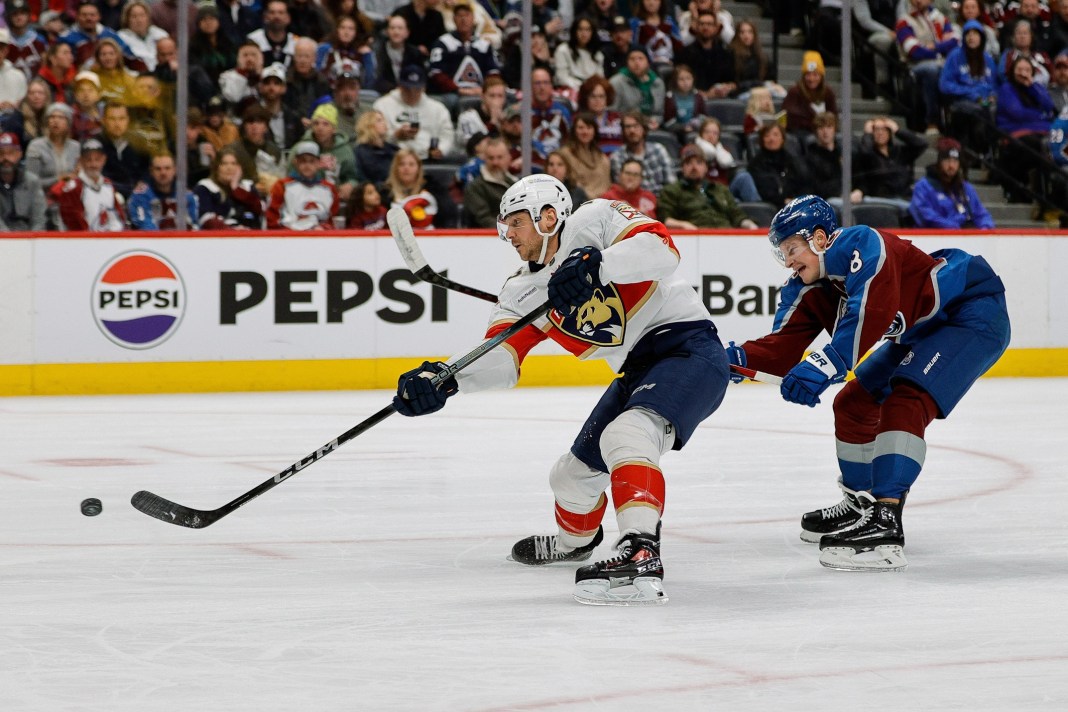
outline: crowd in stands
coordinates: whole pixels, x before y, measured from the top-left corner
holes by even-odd
[[[520,8],[517,3],[494,0],[6,0],[0,31],[0,230],[168,230],[177,225],[175,138],[177,82],[188,86],[186,220],[192,230],[383,228],[387,208],[402,206],[416,228],[493,227],[500,197],[522,171]],[[842,153],[837,98],[825,75],[840,49],[820,27],[833,25],[836,3],[812,3],[812,23],[788,3],[775,3],[782,31],[813,32],[796,84],[783,86],[752,18],[734,17],[716,0],[534,0],[531,86],[533,167],[562,179],[577,204],[597,196],[626,201],[671,226],[756,228],[752,205],[779,206],[811,191],[837,201],[842,191]],[[1010,201],[1031,181],[1032,152],[1068,165],[1068,140],[1049,132],[1068,103],[1068,0],[1049,8],[1038,0],[1018,2],[854,0],[855,19],[876,54],[877,81],[906,66],[922,100],[924,125],[912,131],[885,116],[868,122],[854,142],[851,202],[890,206],[906,224],[990,228],[991,218],[965,177],[969,156],[998,156]],[[917,158],[936,142],[938,159],[919,182],[912,177]],[[177,33],[189,37],[188,66],[178,66]],[[178,2],[188,2],[189,26],[178,28]]]

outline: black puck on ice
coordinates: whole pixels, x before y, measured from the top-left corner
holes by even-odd
[[[81,510],[84,516],[95,516],[101,513],[102,509],[102,504],[100,500],[95,498],[87,498],[81,502]]]

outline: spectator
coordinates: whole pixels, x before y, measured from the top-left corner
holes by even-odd
[[[509,187],[516,181],[517,177],[509,172],[511,157],[507,143],[502,138],[489,138],[486,143],[483,153],[483,163],[479,176],[472,181],[464,192],[464,224],[469,227],[494,228],[497,222],[501,199]]]
[[[117,32],[100,24],[101,15],[96,5],[90,0],[78,0],[75,24],[60,37],[59,41],[64,43],[71,47],[74,57],[74,66],[81,67],[94,57],[97,43],[102,39],[112,39],[117,43],[123,56],[136,61],[135,57]],[[137,62],[136,69],[140,70],[144,67]]]
[[[62,231],[116,232],[124,229],[125,221],[122,206],[122,196],[108,178],[101,174],[107,159],[102,143],[97,138],[89,138],[81,144],[77,176],[55,183],[48,194],[58,205]]]
[[[818,52],[804,52],[802,66],[802,76],[796,84],[789,89],[783,103],[787,121],[786,128],[792,133],[804,134],[813,132],[813,120],[818,113],[828,112],[837,115],[838,110],[835,92],[826,84],[824,63]],[[928,2],[931,0],[914,0],[918,2]]]
[[[302,137],[302,142],[314,142],[319,150],[319,168],[326,179],[335,186],[341,201],[348,201],[357,182],[354,148],[345,136],[338,133],[338,111],[332,104],[321,104],[315,110],[311,118],[310,130]]]
[[[291,18],[290,31],[297,36],[311,39],[317,44],[323,40],[334,26],[334,22],[329,18],[319,3],[308,0],[291,0],[289,9]]]
[[[627,65],[609,80],[616,92],[616,99],[611,108],[620,112],[638,111],[647,117],[649,129],[654,131],[662,123],[666,90],[664,82],[649,66],[649,61],[644,49],[634,48],[627,54]]]
[[[418,48],[409,41],[410,34],[407,22],[402,16],[395,15],[389,18],[384,35],[375,51],[376,80],[372,87],[383,96],[397,88],[402,69],[408,66],[421,65],[424,60]]]
[[[728,186],[732,194],[737,200],[745,202],[760,202],[761,198],[751,175],[745,170],[737,168],[737,157],[724,146],[721,141],[722,128],[717,118],[706,117],[701,121],[699,133],[694,139],[693,143],[702,149],[709,171],[706,177],[709,181]]]
[[[780,208],[794,198],[809,193],[809,176],[801,160],[788,152],[785,146],[785,131],[776,123],[762,125],[758,132],[759,148],[756,154],[749,162],[747,168],[763,201]]]
[[[337,18],[336,25],[317,48],[315,62],[315,68],[325,76],[338,76],[343,65],[348,65],[347,72],[355,75],[370,87],[375,85],[375,59],[369,43],[369,37],[359,34],[357,21],[353,16],[345,15]]]
[[[0,137],[0,230],[5,232],[18,231],[43,231],[46,227],[46,202],[40,179],[35,175],[21,166],[22,154],[21,145],[17,136],[11,133],[2,133]]]
[[[680,38],[684,46],[692,44],[696,38],[696,22],[699,15],[702,11],[710,11],[715,13],[714,0],[689,0],[685,10],[681,10],[683,3],[676,3],[676,13],[679,30]],[[732,38],[725,38],[723,42],[729,42]]]
[[[136,230],[177,230],[177,218],[178,212],[176,171],[174,158],[167,153],[152,157],[147,181],[139,183],[134,189],[128,202],[128,211],[130,226]],[[197,204],[195,194],[191,191],[186,193],[187,224],[191,229],[197,225]]]
[[[611,171],[609,158],[601,148],[596,117],[591,112],[579,112],[574,119],[568,138],[560,152],[569,165],[576,185],[584,190],[588,196],[599,197],[611,187]]]
[[[247,4],[239,0],[214,0],[219,12],[220,30],[229,40],[232,46],[238,47],[247,40],[248,35],[262,28],[262,19],[260,14],[259,5]]]
[[[957,26],[962,27],[970,20],[975,20],[980,23],[985,40],[985,51],[995,58],[1000,56],[1000,44],[995,24],[981,0],[962,0],[959,5]]]
[[[682,148],[682,180],[666,186],[660,194],[660,218],[668,228],[683,229],[740,227],[746,229],[757,229],[756,223],[747,216],[724,185],[707,181],[708,166],[701,147],[691,144]]]
[[[241,167],[241,177],[252,181],[261,196],[268,195],[273,184],[282,174],[283,170],[281,165],[282,151],[270,136],[269,129],[270,114],[263,106],[253,105],[244,110],[240,129],[241,139],[225,148],[232,148]]]
[[[201,133],[204,137],[213,147],[217,151],[239,139],[240,135],[238,127],[231,121],[227,113],[224,100],[219,95],[209,100],[205,107],[205,118]]]
[[[164,29],[170,37],[177,37],[178,31],[178,0],[151,0],[150,15],[152,23]],[[196,14],[196,6],[193,0],[186,0],[188,7],[188,17],[186,30],[187,36],[191,36],[195,32]]]
[[[501,68],[503,77],[508,85],[512,87],[519,87],[522,83],[521,73],[523,65],[523,48],[520,43],[520,35],[517,28],[515,32],[507,35],[502,52]],[[531,46],[532,70],[543,70],[549,73],[550,78],[556,73],[552,55],[544,32],[541,27],[533,26],[531,32]]]
[[[949,104],[950,124],[947,132],[961,139],[965,145],[982,155],[989,150],[989,127],[993,120],[992,111],[997,92],[994,60],[985,50],[986,36],[980,23],[975,19],[966,21],[963,28],[963,44],[948,55],[939,80],[939,87],[944,101]]]
[[[382,113],[390,130],[390,139],[399,146],[415,151],[417,156],[438,160],[451,153],[455,134],[451,118],[448,111],[442,103],[425,95],[426,73],[421,65],[411,65],[403,70],[399,87],[374,102],[374,108]]]
[[[625,202],[651,218],[658,219],[658,202],[656,194],[642,188],[644,180],[644,169],[641,161],[634,159],[626,159],[621,165],[617,182],[612,184],[600,197],[608,200]]]
[[[660,192],[663,187],[675,180],[675,171],[673,159],[663,145],[646,141],[648,126],[646,118],[640,112],[632,111],[624,114],[622,122],[624,138],[624,145],[611,155],[610,162],[613,177],[618,181],[619,172],[624,161],[631,158],[637,159],[643,163],[643,188],[655,194]]]
[[[1055,112],[1059,117],[1068,104],[1068,51],[1063,51],[1053,60],[1053,71],[1048,89],[1055,108]]]
[[[81,147],[78,142],[71,139],[72,112],[68,105],[53,102],[45,111],[46,123],[46,134],[30,141],[26,151],[26,169],[40,179],[43,191],[50,191],[56,183],[68,180],[76,174]]]
[[[284,103],[296,117],[304,119],[310,115],[313,108],[321,97],[330,95],[331,91],[330,83],[316,68],[315,60],[318,44],[306,37],[301,37],[295,42],[293,60],[287,74],[287,86],[283,99]]]
[[[693,68],[695,75],[694,85],[708,99],[724,98],[737,90],[735,62],[735,57],[732,52],[719,37],[720,27],[717,17],[711,10],[705,10],[698,16],[694,42],[683,49],[678,56],[679,61]]]
[[[406,21],[409,32],[409,41],[418,48],[424,59],[429,56],[431,46],[442,36],[446,34],[443,16],[436,8],[439,0],[412,0],[412,2],[397,9],[394,14],[402,18]]]
[[[681,143],[687,143],[686,139],[695,132],[706,113],[706,106],[704,97],[701,93],[694,91],[694,71],[686,64],[677,64],[670,78],[670,88],[665,98],[664,129],[674,133]]]
[[[502,30],[494,21],[486,7],[481,2],[470,2],[474,15],[474,36],[487,41],[495,52],[501,49],[503,37]],[[449,33],[456,29],[456,24],[454,16],[454,9],[456,5],[456,0],[445,0],[439,11],[443,14],[446,29]]]
[[[346,228],[360,230],[381,230],[386,229],[387,225],[386,221],[387,209],[383,204],[381,195],[376,185],[368,180],[357,186],[352,199],[346,204]]]
[[[338,110],[338,133],[345,136],[349,140],[351,145],[355,145],[356,135],[356,125],[360,116],[370,110],[370,105],[361,102],[361,82],[360,69],[361,65],[346,61],[335,66],[335,75],[333,92],[330,97],[332,105]]]
[[[474,34],[474,12],[469,0],[458,0],[454,5],[455,31],[441,36],[431,46],[429,61],[428,81],[432,92],[450,109],[458,103],[458,96],[481,96],[481,86],[488,77],[500,75],[501,71],[490,43]]]
[[[727,48],[734,57],[734,79],[736,86],[734,93],[739,99],[746,99],[752,89],[760,87],[768,89],[775,97],[784,98],[788,91],[774,80],[777,74],[774,64],[762,48],[756,25],[751,20],[742,20],[737,24],[736,33]],[[890,44],[893,40],[893,32],[887,28]]]
[[[609,108],[615,101],[615,90],[611,82],[603,77],[595,76],[586,80],[579,89],[578,96],[578,111],[587,112],[594,116],[597,124],[600,145],[605,153],[613,153],[623,142],[622,126],[622,119],[619,112]]]
[[[266,0],[264,7],[263,20],[263,27],[253,32],[247,36],[248,40],[255,42],[263,54],[263,64],[266,68],[276,63],[282,64],[287,70],[291,63],[297,38],[295,34],[289,31],[291,18],[286,0]]]
[[[131,0],[123,6],[118,34],[130,49],[132,54],[140,60],[148,71],[153,71],[157,63],[156,43],[161,39],[169,36],[165,30],[151,23],[149,4],[144,0]]]
[[[103,123],[103,106],[100,79],[98,75],[91,71],[82,71],[75,78],[73,86],[73,114],[71,134],[74,139],[79,142],[91,137],[98,137],[102,131]]]
[[[900,50],[907,58],[910,68],[918,83],[924,100],[924,117],[926,121],[928,135],[938,135],[939,98],[938,83],[944,58],[959,44],[954,28],[940,11],[931,7],[931,0],[909,0],[909,11],[899,17],[895,29]]]
[[[882,202],[896,206],[903,212],[907,210],[910,197],[914,162],[928,148],[928,141],[922,136],[900,127],[889,117],[877,117],[866,122],[854,163],[853,186],[860,189],[868,202],[877,197]]]
[[[49,84],[54,98],[58,102],[69,103],[72,99],[71,91],[74,80],[78,72],[75,68],[73,51],[68,44],[58,42],[49,46],[39,76]]]
[[[616,0],[592,0],[587,6],[582,17],[588,18],[593,27],[597,44],[603,46],[610,44],[612,40],[612,33],[617,19],[621,21],[619,25],[627,30],[629,43],[630,28],[625,18],[618,16],[616,9]],[[577,25],[578,18],[574,21]]]
[[[60,37],[68,30],[66,15],[62,11],[46,10],[41,12],[38,19],[38,23],[42,37],[48,46],[52,47],[58,42]]]
[[[351,17],[356,20],[358,34],[363,42],[370,42],[376,28],[376,22],[384,25],[388,17],[386,13],[377,13],[370,9],[383,3],[376,4],[376,0],[363,0],[359,2],[355,0],[325,0],[322,4],[328,16],[335,24],[343,17]],[[385,4],[389,4],[391,12],[398,0],[384,0]]]
[[[212,2],[203,2],[197,6],[196,17],[196,30],[189,43],[189,56],[191,63],[202,68],[211,79],[213,84],[217,84],[222,73],[233,68],[236,62],[236,46],[221,29],[218,7]]]
[[[395,154],[387,180],[382,184],[383,202],[405,210],[413,227],[418,229],[443,228],[450,228],[456,225],[457,212],[455,203],[447,194],[446,190],[430,177],[424,175],[422,163],[414,150],[402,148]]]
[[[1045,87],[1034,81],[1034,70],[1032,62],[1022,55],[1014,61],[1010,68],[1011,73],[1008,81],[1000,86],[997,98],[996,119],[998,129],[1012,138],[1004,144],[999,155],[999,165],[1007,179],[1002,183],[1010,202],[1027,202],[1020,185],[1027,186],[1030,180],[1031,166],[1035,165],[1036,155],[1044,156],[1049,154],[1044,144],[1054,116],[1054,105]]]
[[[27,80],[33,78],[37,73],[48,47],[47,40],[31,27],[31,10],[26,0],[5,0],[5,17],[10,36],[10,46],[8,50],[7,58],[12,64],[23,72]]]
[[[555,76],[555,84],[560,87],[568,88],[576,92],[584,81],[594,76],[603,76],[603,55],[599,50],[600,41],[596,36],[593,21],[587,17],[580,17],[575,20],[567,42],[559,44],[554,52]]]
[[[815,130],[814,140],[806,149],[804,158],[810,174],[813,193],[827,200],[833,205],[840,206],[842,190],[842,149],[837,137],[838,121],[836,116],[828,112],[818,114],[814,122]],[[852,189],[850,200],[853,204],[861,201],[863,195],[859,189]]]
[[[288,176],[274,183],[265,214],[267,229],[286,229],[304,231],[329,229],[333,227],[333,220],[339,209],[339,198],[335,185],[324,177],[320,168],[320,153],[318,145],[311,141],[299,141],[293,149],[295,167]]]
[[[785,128],[786,116],[785,111],[780,115],[776,113],[771,90],[764,87],[756,87],[751,90],[747,103],[745,117],[743,121],[743,133],[747,136],[755,131],[761,126],[766,123],[781,121],[781,125]]]
[[[883,86],[889,81],[891,69],[887,60],[883,58],[895,55],[896,34],[895,30],[897,19],[896,2],[892,0],[853,0],[852,9],[854,27],[858,27],[866,36],[866,46],[880,55],[873,58],[876,83]],[[964,0],[975,3],[979,0]]]
[[[550,43],[554,46],[559,42],[564,32],[568,29],[569,23],[560,12],[556,9],[559,3],[552,3],[548,0],[532,0],[532,21],[534,25],[542,29],[547,42],[546,49]]]
[[[159,82],[161,93],[160,105],[173,116],[175,111],[177,90],[178,70],[177,44],[172,38],[162,38],[156,43],[157,57],[156,69],[152,73]],[[189,89],[189,101],[194,104],[202,105],[219,92],[219,88],[204,71],[200,66],[191,63],[183,70]]]
[[[570,165],[560,151],[553,151],[546,156],[545,168],[544,172],[556,178],[568,189],[573,205],[578,206],[588,201],[589,197],[583,188],[577,185],[571,177],[572,173]]]
[[[1045,86],[1049,83],[1051,62],[1049,56],[1035,48],[1032,24],[1025,19],[1019,19],[1014,24],[1012,33],[1006,42],[1007,48],[1002,54],[997,65],[1000,80],[1003,84],[1011,75],[1011,67],[1019,57],[1027,58],[1033,66],[1034,83]]]
[[[938,156],[935,164],[928,167],[927,175],[915,184],[909,208],[909,212],[916,226],[921,228],[962,229],[970,228],[991,229],[995,227],[994,222],[972,185],[963,179],[961,172],[960,145],[955,139],[941,138],[937,145]]]
[[[531,107],[532,114],[531,119],[533,141],[540,146],[539,157],[543,159],[550,152],[559,149],[566,138],[571,121],[571,107],[566,103],[556,98],[553,92],[552,75],[548,69],[536,68],[531,73],[532,96]]]
[[[36,77],[29,82],[26,96],[18,107],[22,122],[20,145],[28,145],[29,141],[45,134],[47,122],[45,111],[52,100],[50,87],[42,78]]]
[[[1011,42],[1011,35],[1020,21],[1026,21],[1030,27],[1035,51],[1049,55],[1051,48],[1055,42],[1052,37],[1052,30],[1050,22],[1052,15],[1049,8],[1044,0],[1021,0],[1008,4],[1002,17],[1002,30],[1001,45],[1008,46]]]
[[[151,155],[168,152],[177,128],[176,118],[170,110],[163,107],[161,92],[158,80],[150,74],[142,74],[135,79],[135,93],[136,101],[131,103],[129,108],[131,140],[137,148]]]
[[[230,146],[217,152],[212,162],[210,177],[201,180],[194,189],[199,212],[198,222],[201,230],[262,229],[262,204],[252,180],[243,178],[240,160],[234,147]]]
[[[602,48],[604,72],[603,73],[606,78],[610,79],[626,66],[628,54],[632,48],[637,47],[632,42],[633,33],[630,26],[625,18],[618,16],[613,20],[609,43]]]
[[[657,72],[670,70],[683,48],[678,26],[670,13],[665,13],[663,0],[636,0],[634,14],[630,21],[633,34],[632,41],[644,50],[652,66]]]
[[[203,134],[204,122],[203,113],[196,107],[189,107],[186,124],[187,152],[187,187],[191,192],[197,183],[203,179],[209,177],[212,162],[216,154],[216,149]]]
[[[128,197],[137,183],[145,179],[150,163],[150,157],[130,143],[129,123],[129,111],[125,105],[109,103],[105,107],[103,117],[103,130],[99,138],[106,160],[102,170],[103,175],[111,181],[124,199]]]
[[[220,95],[234,106],[250,98],[255,98],[261,74],[264,68],[263,61],[264,56],[258,45],[250,40],[246,40],[237,48],[236,61],[236,66],[222,73],[219,78]]]
[[[1068,2],[1058,2],[1051,22],[1050,45],[1047,51],[1053,55],[1058,55],[1066,49],[1068,49]],[[978,2],[978,0],[966,0],[970,2]]]
[[[357,121],[356,131],[355,161],[358,180],[379,184],[386,181],[395,155],[399,147],[388,140],[390,130],[382,113],[376,110],[372,110],[363,114]]]
[[[15,110],[25,97],[27,89],[28,80],[24,72],[19,68],[15,67],[7,57],[11,43],[10,32],[5,28],[0,26],[0,112],[7,112]]]
[[[500,76],[488,77],[482,87],[481,92],[482,101],[478,106],[466,110],[460,113],[457,120],[457,138],[459,143],[466,144],[475,134],[480,133],[487,135],[499,133],[499,127],[502,121],[506,100],[506,84]]]
[[[283,65],[277,63],[269,66],[262,72],[259,87],[259,103],[268,115],[268,124],[272,138],[272,142],[280,147],[291,147],[302,135],[304,128],[301,115],[284,101],[287,90],[286,71]]]
[[[100,83],[101,99],[106,102],[112,102],[126,106],[137,103],[134,86],[135,74],[127,70],[124,64],[120,48],[116,42],[109,38],[102,38],[96,45],[94,56],[95,61],[90,71],[98,76]]]

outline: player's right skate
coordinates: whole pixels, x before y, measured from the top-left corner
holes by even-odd
[[[904,496],[896,503],[874,500],[867,492],[860,492],[859,496],[871,499],[871,504],[858,524],[843,532],[823,537],[820,542],[820,563],[827,568],[851,571],[899,571],[907,568],[908,563],[904,553],[904,537],[902,523],[902,511],[904,503]]]
[[[846,487],[839,477],[838,484],[843,492],[843,499],[834,506],[817,510],[804,514],[802,518],[800,539],[809,543],[819,543],[823,536],[839,533],[857,524],[863,517],[867,508],[871,506],[868,500],[858,496],[857,492]]]
[[[571,549],[560,546],[556,535],[535,535],[521,540],[513,546],[510,558],[515,561],[527,565],[540,565],[563,562],[576,562],[585,561],[589,559],[593,551],[603,540],[603,528],[599,527],[592,541],[584,546]]]
[[[666,603],[668,599],[664,592],[662,582],[664,572],[660,556],[658,535],[640,534],[628,534],[621,539],[617,546],[619,553],[617,557],[598,563],[581,567],[576,573],[574,596],[580,603],[594,605],[637,605]]]

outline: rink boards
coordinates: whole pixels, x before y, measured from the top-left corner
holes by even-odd
[[[393,388],[398,374],[425,359],[467,351],[481,340],[491,305],[468,296],[431,287],[410,275],[388,233],[322,233],[313,238],[282,233],[180,234],[123,233],[117,236],[70,235],[37,238],[15,234],[0,235],[0,262],[6,271],[0,292],[0,395],[181,392]],[[1002,230],[992,233],[900,232],[927,251],[953,246],[984,255],[1005,280],[1013,328],[1012,347],[990,373],[997,376],[1068,376],[1068,289],[1058,268],[1068,265],[1068,240],[1065,235]],[[677,234],[675,240],[682,256],[679,271],[694,287],[725,338],[739,341],[769,332],[778,288],[788,274],[773,260],[763,234],[713,231]],[[493,293],[520,266],[514,251],[490,232],[446,231],[418,234],[430,266],[459,282]],[[523,364],[523,385],[573,385],[606,383],[613,375],[603,361],[579,362],[547,342],[537,347]]]

